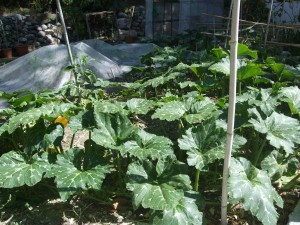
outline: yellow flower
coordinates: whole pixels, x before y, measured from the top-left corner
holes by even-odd
[[[54,123],[59,123],[63,125],[65,127],[66,127],[68,123],[68,119],[66,117],[62,116],[59,116],[55,119]]]

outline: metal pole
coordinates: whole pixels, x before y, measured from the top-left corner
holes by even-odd
[[[62,10],[61,5],[59,0],[56,0],[56,2],[60,18],[64,33],[64,35],[66,43],[69,56],[71,64],[72,64],[73,66],[74,62],[71,50],[69,41],[66,27],[64,19]]]

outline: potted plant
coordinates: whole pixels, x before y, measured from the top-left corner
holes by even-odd
[[[12,48],[10,46],[10,42],[9,44],[8,39],[9,33],[4,30],[3,24],[1,20],[0,21],[0,29],[1,39],[1,43],[0,41],[1,47],[2,57],[7,58],[12,58]]]
[[[14,47],[17,57],[18,55],[19,57],[24,55],[28,53],[29,51],[28,45],[20,43],[17,43]]]

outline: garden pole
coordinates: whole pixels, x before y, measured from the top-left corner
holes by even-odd
[[[240,4],[240,0],[234,0],[233,6],[232,17],[231,35],[230,54],[230,71],[229,104],[228,114],[227,135],[226,150],[225,154],[223,170],[222,192],[221,213],[221,225],[227,225],[227,212],[228,190],[227,183],[230,164],[231,154],[233,141],[233,137],[235,116],[236,89],[237,77],[237,60],[238,40],[239,24]]]
[[[64,35],[66,43],[69,56],[71,64],[72,66],[74,63],[74,62],[71,50],[69,41],[66,27],[64,19],[62,10],[61,5],[59,0],[56,0],[56,2],[60,18],[64,33]]]
[[[227,48],[228,36],[230,24],[231,20],[230,20],[232,12],[233,5],[233,1],[235,0],[231,0],[229,12],[227,23],[226,32],[226,37],[225,41],[224,48]]]
[[[266,46],[268,34],[269,32],[269,27],[272,13],[274,0],[271,0],[270,8],[268,18],[267,26],[265,35],[264,46]]]

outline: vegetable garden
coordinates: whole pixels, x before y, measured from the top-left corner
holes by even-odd
[[[1,118],[0,139],[2,144],[0,162],[1,208],[8,207],[22,195],[26,195],[26,201],[30,201],[37,186],[57,194],[64,202],[76,198],[90,198],[104,205],[113,204],[113,198],[121,197],[131,201],[133,210],[144,209],[147,215],[134,221],[143,224],[194,224],[219,224],[218,214],[214,217],[207,213],[207,209],[220,210],[223,162],[225,153],[228,106],[229,60],[229,50],[219,47],[213,47],[207,42],[201,41],[201,51],[194,51],[193,41],[189,41],[185,44],[157,49],[141,58],[144,67],[136,67],[121,79],[110,81],[99,79],[87,68],[88,62],[83,58],[83,64],[68,67],[75,75],[76,81],[65,84],[63,88],[53,91],[47,90],[37,93],[24,90],[11,93],[0,92],[1,98],[6,99],[12,107],[0,111]],[[259,50],[256,45],[242,43],[238,45],[238,56],[236,118],[232,157],[228,181],[229,203],[229,223],[236,224],[233,219],[242,220],[240,209],[247,214],[246,219],[254,224],[274,225],[278,223],[279,211],[284,206],[283,191],[299,190],[300,98],[299,82],[300,78],[299,57],[284,58],[280,55],[268,55],[266,50]],[[84,149],[74,146],[75,133],[86,131],[88,136],[84,143]],[[68,129],[73,137],[67,147],[62,145],[62,140]],[[190,35],[191,40],[199,40],[195,33]]]

